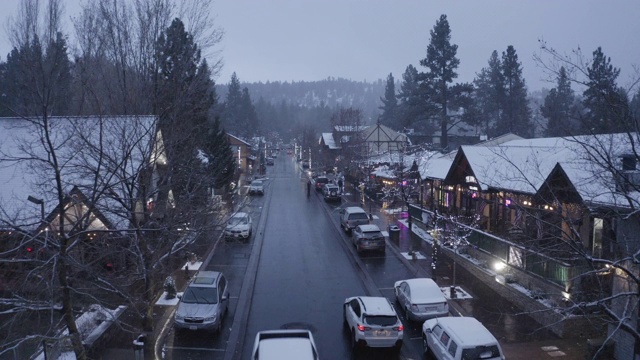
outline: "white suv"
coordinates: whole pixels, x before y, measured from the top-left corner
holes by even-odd
[[[225,228],[224,232],[225,238],[232,238],[239,239],[237,238],[247,239],[251,236],[252,232],[252,222],[251,218],[248,213],[242,212],[238,212],[230,217]]]
[[[258,332],[255,339],[252,360],[285,360],[289,359],[294,360],[317,360],[319,359],[315,343],[311,332],[307,330],[270,330]]]
[[[387,298],[383,297],[352,297],[346,299],[343,307],[344,317],[344,324],[348,329],[350,333],[352,346],[354,350],[360,346],[395,348],[398,352],[402,345],[404,327],[393,306]]]

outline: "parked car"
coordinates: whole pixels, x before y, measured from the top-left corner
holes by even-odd
[[[494,336],[476,319],[472,317],[441,317],[425,321],[422,327],[423,347],[425,354],[431,353],[435,359],[444,360],[480,359],[485,360],[504,360],[505,358],[500,345]]]
[[[253,354],[251,358],[253,360],[319,360],[316,346],[311,332],[307,330],[268,330],[258,332],[254,342]]]
[[[266,160],[266,164],[269,165],[274,165],[274,159],[271,157],[267,157]]]
[[[448,316],[449,312],[448,302],[438,285],[432,279],[426,278],[415,278],[395,282],[394,287],[394,291],[398,302],[404,310],[408,319],[416,321],[424,321],[430,318]]]
[[[341,200],[341,196],[339,187],[336,185],[332,184],[328,183],[330,184],[325,184],[322,191],[323,193],[324,200],[328,202],[329,201],[339,201]]]
[[[325,176],[317,176],[315,179],[315,187],[316,191],[322,191],[324,185],[330,183],[330,180]]]
[[[252,232],[252,222],[251,218],[248,213],[242,212],[238,212],[230,217],[225,228],[224,232],[226,238],[238,238],[247,239],[251,236]]]
[[[211,271],[200,271],[190,282],[179,299],[174,319],[174,325],[177,329],[200,330],[211,330],[220,331],[223,319],[228,309],[228,302],[229,296],[228,285],[225,277],[221,272]]]
[[[250,183],[249,188],[249,195],[256,194],[264,195],[264,184],[262,180],[254,180]]]
[[[360,207],[348,207],[341,210],[340,217],[340,224],[346,233],[351,233],[352,229],[359,225],[364,224],[368,224],[370,220],[368,215],[365,210]]]
[[[387,347],[388,348],[393,347],[399,351],[403,341],[404,327],[390,301],[385,297],[352,297],[346,299],[343,306],[344,318],[344,325],[347,329],[351,337],[351,344],[354,349],[361,346],[365,346],[375,348]]]
[[[374,224],[366,224],[364,225],[359,225],[354,228],[352,232],[352,240],[357,252],[368,250],[377,250],[385,252],[386,244],[384,236],[378,226]]]

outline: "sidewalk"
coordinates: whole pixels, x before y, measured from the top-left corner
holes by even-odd
[[[387,230],[387,225],[397,225],[401,228],[400,237],[397,244],[393,243],[397,250],[405,256],[403,260],[406,266],[414,270],[415,276],[431,276],[432,272],[431,265],[431,252],[425,253],[426,246],[429,250],[433,240],[430,235],[414,223],[410,233],[406,219],[398,219],[398,214],[390,214],[375,203],[367,199],[363,207],[366,211],[370,211],[383,230]],[[571,360],[586,360],[588,353],[586,339],[564,339],[557,338],[548,340],[520,342],[500,342],[507,360],[541,360],[548,359]],[[463,304],[464,300],[450,300],[450,304],[453,310],[463,316],[472,316]],[[350,201],[361,203],[361,194],[350,183],[347,191],[351,196]],[[438,276],[437,283],[442,287],[452,285],[450,280]],[[421,250],[416,259],[406,255],[412,248]],[[439,255],[449,257],[448,251],[441,251]],[[468,261],[459,257],[456,261]]]

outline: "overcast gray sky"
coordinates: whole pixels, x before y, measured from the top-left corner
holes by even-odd
[[[228,83],[234,71],[241,81],[312,81],[334,77],[371,81],[385,78],[390,72],[399,80],[408,65],[412,64],[422,71],[418,61],[425,57],[430,31],[441,14],[446,14],[452,31],[452,43],[458,44],[459,81],[472,81],[476,73],[485,66],[492,51],[504,52],[509,44],[514,46],[522,63],[524,76],[530,91],[555,85],[543,82],[544,75],[531,58],[539,49],[538,39],[543,39],[551,46],[562,52],[569,52],[580,47],[589,60],[593,51],[600,45],[615,66],[623,69],[618,84],[626,87],[634,73],[633,66],[640,65],[640,0],[634,0],[481,0],[433,1],[415,0],[216,0],[211,10],[218,24],[226,33],[221,45],[224,66],[216,82]],[[1,22],[5,22],[7,15],[15,13],[18,0],[2,0],[0,6]],[[67,18],[77,13],[79,0],[67,0]],[[3,61],[10,48],[5,35],[0,38],[0,54]]]

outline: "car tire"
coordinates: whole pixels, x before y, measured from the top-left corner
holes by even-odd
[[[426,336],[423,335],[422,337],[423,339],[423,354],[426,358],[428,356],[429,348],[428,350],[428,345],[427,341]]]
[[[352,351],[355,353],[358,349],[358,343],[355,336],[355,332],[353,329],[351,332],[351,343]]]

